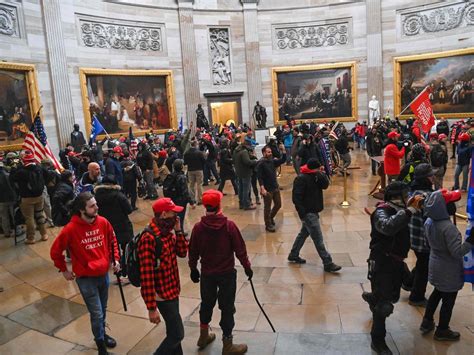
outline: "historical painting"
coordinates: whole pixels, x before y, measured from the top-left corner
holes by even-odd
[[[36,78],[35,69],[33,65],[14,63],[5,63],[0,63],[0,150],[13,150],[20,149],[26,135],[28,133],[34,117],[38,112],[39,106],[38,91],[36,83]]]
[[[90,134],[91,117],[94,113],[108,134],[115,136],[128,133],[130,126],[136,133],[153,130],[159,132],[163,132],[171,128],[176,128],[172,75],[171,71],[133,70],[113,70],[91,69],[80,69],[84,111],[87,129]]]
[[[296,67],[273,68],[273,96],[274,118],[275,122],[285,120],[286,115],[295,120],[312,120],[310,119],[348,121],[356,119],[355,114],[356,107],[355,62]]]
[[[403,113],[402,118],[413,114],[408,106],[424,88],[430,87],[430,98],[435,115],[448,118],[471,117],[474,113],[474,48],[471,49],[407,57],[395,58],[395,95],[396,99],[395,114]]]

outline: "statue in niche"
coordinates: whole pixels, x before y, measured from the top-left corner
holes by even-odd
[[[255,107],[254,105],[254,110],[252,116],[255,120],[257,125],[257,128],[262,129],[266,128],[266,120],[267,116],[266,109],[265,107],[259,104],[259,101],[257,101]]]
[[[212,64],[213,85],[227,85],[231,84],[230,48],[229,39],[229,34],[228,29],[216,29],[210,28],[210,49]]]
[[[371,100],[369,102],[369,122],[376,122],[380,117],[380,108],[379,101],[377,100],[375,95],[373,95]]]
[[[198,104],[198,108],[196,110],[196,126],[201,129],[204,128],[207,130],[209,129],[209,123],[206,117],[203,109],[201,104]]]

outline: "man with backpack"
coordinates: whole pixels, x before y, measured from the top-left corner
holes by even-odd
[[[26,221],[26,237],[25,244],[35,244],[35,236],[36,224],[38,228],[43,242],[49,239],[45,227],[46,220],[44,212],[44,206],[43,191],[45,187],[45,182],[47,178],[47,173],[42,167],[36,164],[36,160],[34,154],[30,151],[26,151],[22,159],[23,165],[11,172],[10,180],[16,188],[21,198],[20,209]]]
[[[160,312],[166,324],[166,337],[155,352],[155,355],[184,354],[180,343],[184,337],[184,327],[179,311],[180,280],[177,260],[178,256],[182,258],[186,257],[188,249],[188,243],[182,231],[177,213],[182,212],[183,207],[178,206],[169,198],[161,198],[154,202],[152,206],[154,217],[141,235],[138,244],[138,254],[140,277],[141,294],[148,310],[150,322],[157,324],[161,323]],[[134,283],[131,276],[129,271],[130,282]]]
[[[434,183],[435,191],[443,187],[443,181],[446,170],[448,159],[448,154],[446,144],[441,140],[446,138],[447,136],[443,133],[438,136],[437,134],[430,134],[430,161],[433,168]]]
[[[10,223],[13,217],[13,206],[16,200],[16,195],[14,190],[10,183],[9,178],[9,173],[5,170],[3,161],[3,157],[1,157],[0,162],[0,187],[1,185],[0,194],[0,217],[2,229],[3,233],[6,238],[14,237],[15,233],[14,228]]]
[[[190,240],[189,259],[189,266],[191,270],[191,280],[195,283],[200,283],[201,302],[200,311],[200,335],[197,344],[200,350],[204,349],[208,344],[215,340],[215,334],[209,332],[209,325],[216,302],[218,302],[221,313],[220,325],[223,332],[223,355],[242,354],[247,351],[247,344],[233,344],[232,332],[234,325],[236,286],[237,273],[236,273],[234,255],[238,258],[249,280],[252,279],[253,274],[246,250],[246,245],[236,224],[223,215],[221,207],[221,202],[223,195],[220,191],[208,190],[203,194],[202,200],[207,214],[194,226]],[[201,265],[201,274],[197,268],[199,258]]]

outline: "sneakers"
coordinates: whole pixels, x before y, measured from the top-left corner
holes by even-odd
[[[413,306],[426,308],[427,303],[427,299],[424,299],[419,301],[415,301],[409,300],[408,303],[409,305]]]
[[[438,326],[434,334],[434,339],[438,341],[456,341],[460,339],[460,333],[455,331],[453,331],[450,329],[451,328],[440,330]]]
[[[30,245],[35,244],[35,240],[33,239],[27,239],[29,238],[25,239],[25,244]]]
[[[324,271],[327,272],[332,272],[330,273],[336,272],[340,270],[341,270],[341,266],[337,265],[336,264],[332,262],[332,263],[325,265],[324,266]]]
[[[50,237],[46,234],[42,236],[41,237],[41,241],[47,241],[49,238]]]
[[[424,317],[422,323],[420,326],[420,328],[419,328],[422,333],[422,335],[425,335],[432,331],[435,328],[435,324],[433,320],[429,320],[425,318]]]
[[[216,336],[214,333],[209,333],[209,328],[201,328],[200,331],[200,336],[198,340],[197,345],[199,348],[199,350],[203,350],[206,346],[215,340]]]
[[[232,355],[243,354],[247,352],[248,348],[246,344],[233,344],[233,338],[231,337],[227,337],[229,338],[224,338],[222,339],[223,343],[222,355]]]
[[[300,264],[305,264],[306,262],[306,260],[298,256],[294,257],[292,256],[288,256],[288,261],[293,263]]]
[[[393,354],[391,350],[388,347],[385,341],[386,340],[376,341],[372,340],[371,345],[371,349],[380,355],[391,355]]]

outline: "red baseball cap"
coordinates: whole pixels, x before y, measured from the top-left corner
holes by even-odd
[[[438,139],[440,140],[448,138],[447,137],[447,135],[443,133],[439,134]]]
[[[119,146],[117,146],[113,148],[113,152],[115,153],[119,153],[122,157],[124,155],[123,152],[122,148]]]
[[[205,206],[216,207],[220,206],[223,195],[221,191],[211,189],[206,191],[205,191],[202,196],[202,204]]]
[[[461,133],[458,138],[459,141],[470,141],[471,137],[468,133]]]
[[[160,150],[158,154],[160,156],[158,157],[162,157],[164,158],[168,155],[167,154],[166,150]]]
[[[72,151],[71,151],[66,154],[70,157],[76,157],[80,155],[80,153],[76,153]]]
[[[436,133],[431,133],[429,137],[431,139],[438,139],[438,134]]]
[[[446,189],[442,189],[441,192],[446,203],[447,204],[451,202],[456,202],[460,200],[461,198],[461,192],[458,190],[451,191]]]
[[[169,141],[174,141],[175,140],[175,136],[173,135],[171,135],[168,137]]]
[[[388,138],[392,139],[397,138],[401,135],[397,133],[398,132],[392,131],[388,133]]]
[[[152,208],[154,213],[157,214],[162,212],[173,211],[178,213],[183,211],[184,207],[178,206],[173,202],[171,198],[160,198],[153,203]]]

